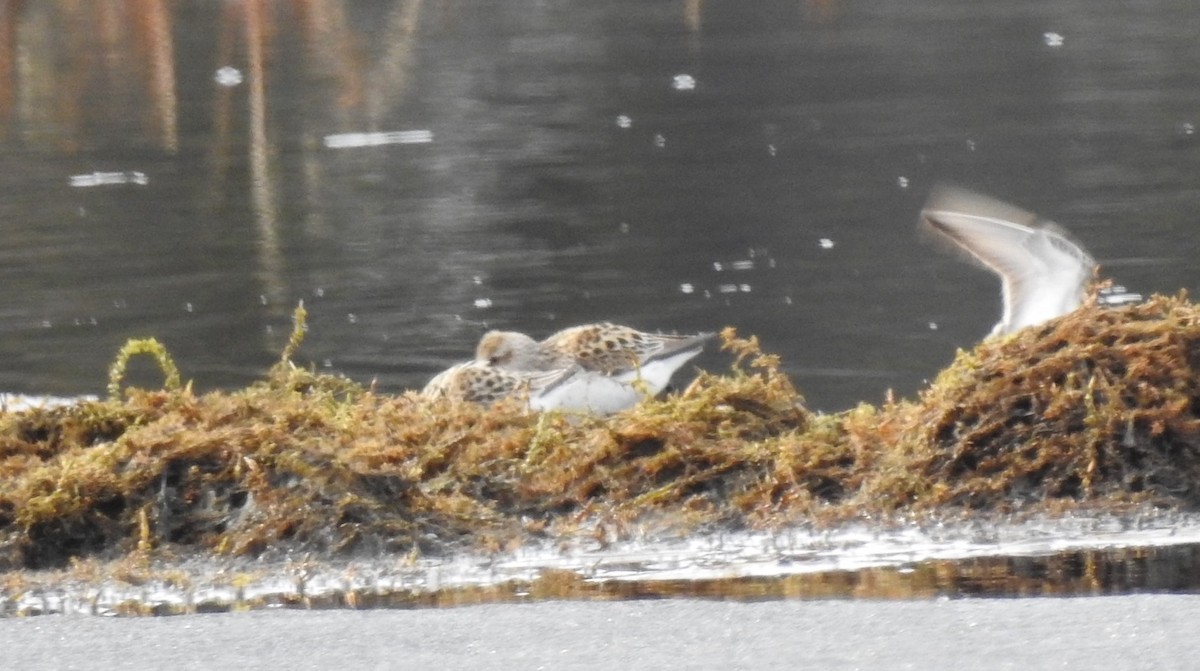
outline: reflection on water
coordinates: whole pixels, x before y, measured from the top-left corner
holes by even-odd
[[[295,301],[306,300],[312,329],[304,355],[388,392],[419,386],[434,372],[468,355],[486,327],[516,328],[542,335],[570,324],[607,319],[645,328],[693,332],[735,325],[778,353],[814,406],[830,410],[881,399],[887,387],[907,395],[995,322],[1000,307],[995,279],[925,245],[914,236],[916,212],[934,180],[953,180],[1043,212],[1067,224],[1118,280],[1143,294],[1197,286],[1191,257],[1200,163],[1197,12],[1187,0],[1164,0],[1137,11],[1113,0],[1026,2],[971,8],[950,0],[891,2],[681,0],[661,3],[497,0],[230,2],[144,0],[86,3],[0,3],[0,277],[0,390],[65,394],[97,392],[111,354],[128,337],[158,336],[200,387],[244,385],[277,357]],[[708,354],[701,365],[724,367],[726,358]]]
[[[890,531],[848,529],[823,533],[729,534],[668,541],[629,543],[601,549],[531,549],[488,556],[459,556],[447,559],[375,558],[333,566],[310,560],[284,565],[174,567],[159,577],[120,567],[106,580],[95,565],[85,570],[82,580],[35,574],[17,578],[0,590],[0,616],[64,613],[103,615],[161,615],[284,607],[309,609],[445,607],[558,599],[637,599],[681,597],[738,600],[851,598],[890,599],[1040,596],[1084,596],[1154,592],[1200,592],[1200,547],[1196,520],[1177,516],[1137,524],[1108,518],[1083,518],[1004,525]]]
[[[900,567],[884,567],[773,577],[761,576],[723,579],[624,581],[591,585],[581,581],[573,586],[579,598],[643,598],[690,597],[746,600],[767,599],[860,598],[874,599],[1064,596],[1090,596],[1155,592],[1199,592],[1200,545],[1151,548],[1073,551],[1034,557],[991,557],[960,560],[933,560]],[[547,576],[563,581],[563,576]]]

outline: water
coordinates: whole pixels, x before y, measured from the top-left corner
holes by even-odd
[[[278,354],[298,300],[311,309],[311,332],[300,357],[391,393],[420,386],[435,372],[468,356],[485,328],[514,328],[541,335],[572,324],[607,319],[650,329],[689,332],[734,325],[777,353],[815,408],[834,410],[881,399],[889,387],[907,396],[990,328],[1000,312],[995,279],[916,238],[915,217],[931,184],[945,179],[1013,200],[1068,225],[1118,280],[1143,293],[1194,288],[1200,109],[1200,10],[1188,0],[1011,2],[979,8],[948,0],[837,2],[832,0],[539,2],[515,0],[256,3],[185,1],[166,3],[11,3],[0,9],[0,356],[0,391],[70,395],[100,392],[111,355],[128,337],[162,338],[199,389],[234,388],[255,379]],[[728,358],[707,354],[699,364],[722,369]]]
[[[0,618],[66,615],[185,615],[270,609],[310,610],[443,608],[567,599],[584,601],[691,598],[752,601],[786,599],[916,599],[982,597],[1093,596],[1163,592],[1200,593],[1200,525],[1194,515],[1152,514],[1135,516],[1087,515],[898,526],[864,524],[818,530],[798,528],[773,532],[716,532],[680,538],[642,538],[601,545],[585,539],[528,545],[510,551],[481,554],[468,551],[441,557],[390,555],[326,558],[306,556],[273,561],[204,557],[141,566],[88,564],[65,573],[28,571],[15,576],[0,591]]]

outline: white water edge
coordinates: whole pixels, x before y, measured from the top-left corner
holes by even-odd
[[[0,392],[0,411],[7,412],[18,412],[34,408],[52,408],[72,405],[78,403],[98,400],[98,396],[90,395],[67,397],[63,397],[47,395],[31,395]]]
[[[793,575],[887,567],[904,568],[930,560],[961,560],[986,557],[1036,557],[1071,551],[1158,547],[1200,543],[1200,516],[1150,512],[1136,516],[1086,515],[1029,518],[1014,522],[968,522],[874,528],[862,523],[833,530],[792,529],[780,532],[717,533],[684,538],[616,543],[605,547],[532,547],[495,555],[462,555],[446,558],[381,557],[348,561],[319,561],[310,557],[276,563],[239,562],[235,567],[207,560],[187,563],[170,582],[154,580],[136,586],[107,578],[97,583],[39,581],[34,573],[31,582],[40,586],[0,595],[0,615],[65,614],[116,615],[133,603],[143,612],[154,609],[176,612],[282,606],[304,600],[327,600],[342,595],[418,595],[459,588],[531,583],[548,571],[570,571],[589,582],[632,581],[691,581],[748,578],[780,578]]]
[[[904,566],[932,560],[956,560],[987,557],[1047,556],[1066,551],[1170,546],[1200,543],[1200,516],[1150,513],[1143,516],[1077,515],[1062,517],[1038,517],[1015,522],[970,522],[876,528],[861,523],[830,530],[794,529],[776,532],[720,533],[679,539],[620,543],[603,549],[551,552],[544,549],[523,550],[476,565],[475,575],[509,574],[510,579],[530,580],[546,569],[575,571],[591,581],[709,580],[768,577]],[[470,560],[460,558],[438,568],[444,572],[466,578],[472,574]],[[461,584],[485,584],[495,581],[485,579]]]

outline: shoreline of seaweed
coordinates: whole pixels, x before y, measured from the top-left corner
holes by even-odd
[[[116,360],[108,399],[0,414],[0,569],[9,572],[73,571],[93,561],[145,567],[205,556],[271,563],[302,555],[338,561],[366,557],[429,558],[507,553],[526,545],[567,545],[584,540],[600,548],[640,538],[824,528],[863,522],[878,525],[1084,513],[1191,512],[1200,495],[1200,310],[1182,294],[1115,309],[1089,304],[1063,318],[964,350],[915,400],[893,400],[827,415],[810,412],[775,358],[729,328],[721,335],[735,361],[728,374],[701,373],[685,391],[606,418],[528,412],[516,402],[484,407],[421,399],[415,392],[386,396],[347,379],[299,369],[291,362],[304,334],[302,308],[290,343],[264,380],[240,391],[197,394],[181,380],[166,350],[152,341],[133,341]],[[162,390],[119,389],[125,363],[139,352],[156,357],[167,381]]]

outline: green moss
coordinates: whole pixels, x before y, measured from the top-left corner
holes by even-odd
[[[141,354],[152,356],[158,365],[164,376],[164,389],[177,389],[180,385],[180,375],[176,364],[163,345],[154,338],[148,339],[134,339],[127,342],[119,351],[109,371],[109,383],[107,389],[109,399],[117,399],[120,394],[120,387],[124,377],[129,360],[134,356]]]
[[[1113,310],[1089,306],[1062,319],[963,351],[916,400],[862,406],[834,415],[813,414],[773,357],[729,329],[722,336],[736,363],[727,374],[701,373],[687,391],[605,418],[529,413],[514,403],[489,408],[421,399],[417,394],[381,395],[341,377],[315,374],[290,362],[305,330],[302,312],[284,357],[262,381],[240,391],[197,394],[180,382],[168,353],[158,344],[142,340],[123,349],[112,369],[115,390],[128,357],[144,351],[156,357],[168,381],[163,390],[127,390],[104,401],[0,414],[0,569],[62,566],[73,558],[105,559],[202,553],[270,557],[300,550],[328,555],[388,552],[412,555],[510,547],[532,537],[561,538],[587,534],[602,542],[639,532],[774,527],[882,516],[1123,506],[1148,503],[1181,509],[1197,507],[1200,478],[1200,310],[1181,296]]]

